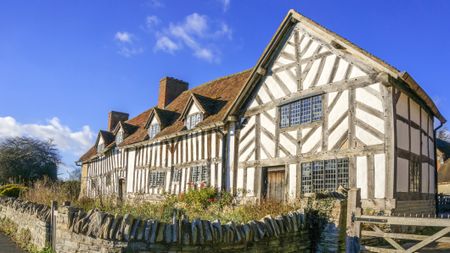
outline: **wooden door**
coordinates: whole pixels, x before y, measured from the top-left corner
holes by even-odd
[[[268,168],[267,171],[267,190],[266,199],[272,201],[278,202],[282,202],[284,201],[285,185],[285,172],[284,167],[282,168]]]

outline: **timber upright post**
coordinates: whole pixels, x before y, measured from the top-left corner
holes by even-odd
[[[57,202],[53,200],[52,202],[51,200],[51,208],[50,227],[50,244],[52,252],[57,252],[55,251],[56,241],[56,216]]]
[[[360,188],[351,188],[348,192],[347,207],[347,211],[346,224],[347,228],[346,245],[346,253],[355,253],[360,252],[360,243],[361,233],[360,222],[355,221],[354,217],[360,215],[361,215],[361,209]]]

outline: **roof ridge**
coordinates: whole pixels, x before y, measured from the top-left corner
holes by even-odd
[[[195,89],[200,88],[200,87],[208,85],[214,82],[220,81],[226,79],[239,75],[252,70],[254,68],[252,67],[247,69],[246,69],[239,72],[234,73],[214,79],[198,85],[199,86],[196,86],[191,89],[190,89],[186,91],[191,91],[191,92]],[[201,95],[200,93],[199,95]]]

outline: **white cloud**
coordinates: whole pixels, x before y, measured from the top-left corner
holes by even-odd
[[[45,140],[51,139],[53,142],[62,152],[71,153],[76,156],[79,156],[88,150],[93,142],[94,135],[89,126],[83,126],[79,131],[72,131],[68,126],[61,124],[60,120],[56,117],[51,119],[45,124],[23,124],[16,121],[13,117],[8,116],[6,117],[0,117],[0,139],[8,137],[27,136]]]
[[[227,24],[223,23],[217,24],[210,22],[206,15],[201,15],[196,12],[185,17],[184,21],[177,23],[170,23],[166,28],[159,31],[156,34],[157,39],[155,47],[155,51],[159,51],[159,50],[173,54],[177,50],[181,49],[183,45],[190,49],[195,57],[211,62],[220,62],[220,57],[221,53],[216,44],[218,39],[225,38],[232,39],[232,31]]]
[[[147,16],[146,19],[146,27],[150,29],[152,29],[157,26],[158,26],[161,21],[157,16],[153,15],[149,16]]]
[[[169,53],[173,54],[173,53],[181,48],[180,45],[179,45],[166,36],[160,36],[162,37],[158,38],[155,46],[155,50],[160,50]]]
[[[144,49],[136,44],[137,40],[137,38],[134,34],[127,32],[120,32],[120,31],[115,34],[114,38],[117,42],[119,50],[118,51],[119,54],[125,57],[132,57],[132,56],[140,54],[144,52]]]
[[[135,36],[127,32],[120,32],[120,31],[116,33],[114,38],[116,38],[114,39],[120,42],[127,43],[132,43],[132,37]]]
[[[224,12],[228,11],[229,7],[230,9],[231,0],[218,0],[221,2],[223,9]]]
[[[208,23],[207,18],[205,15],[199,15],[198,13],[194,13],[192,14],[187,16],[185,20],[185,23],[177,26],[185,30],[189,33],[194,33],[200,36],[203,36],[208,27]]]

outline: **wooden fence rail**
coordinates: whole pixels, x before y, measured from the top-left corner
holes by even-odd
[[[415,215],[386,216],[366,215],[361,215],[360,198],[360,193],[359,189],[350,189],[348,197],[348,206],[347,221],[349,225],[347,231],[348,238],[355,238],[360,244],[362,236],[366,237],[383,238],[392,248],[364,245],[359,245],[358,249],[348,247],[346,252],[353,253],[360,250],[374,252],[404,252],[411,253],[416,252],[421,249],[434,242],[441,242],[450,243],[450,237],[445,236],[450,233],[450,217],[442,215],[441,216],[427,217]],[[423,235],[407,233],[396,233],[382,231],[386,227],[391,228],[391,226],[397,227],[402,226],[409,227],[413,226],[420,227],[435,227],[441,229],[431,235]],[[417,241],[417,243],[409,248],[404,248],[397,240]]]

